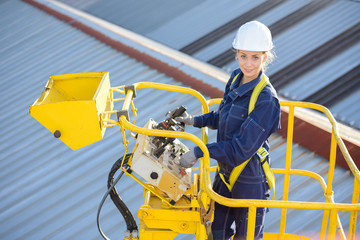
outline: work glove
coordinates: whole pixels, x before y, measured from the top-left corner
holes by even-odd
[[[186,111],[184,112],[179,116],[178,116],[173,119],[179,122],[185,123],[187,125],[192,125],[194,124],[194,120],[193,116],[189,114]],[[168,114],[170,118],[173,118],[173,116],[178,109],[179,108],[177,108],[173,110],[168,112],[167,114]]]
[[[191,150],[185,153],[186,154],[181,155],[180,160],[180,165],[185,168],[189,168],[193,166],[197,161],[197,159],[195,155],[194,150]]]
[[[176,121],[185,123],[187,125],[194,125],[194,118],[193,116],[189,114],[185,111],[181,116],[173,118],[176,120]]]

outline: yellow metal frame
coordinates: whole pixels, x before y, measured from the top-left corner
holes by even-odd
[[[323,219],[320,232],[320,239],[334,239],[338,236],[342,239],[347,239],[338,215],[339,211],[350,211],[350,220],[348,234],[348,239],[354,240],[357,218],[357,214],[360,209],[359,199],[360,185],[360,173],[340,137],[335,119],[327,108],[317,104],[301,102],[282,101],[280,106],[288,108],[288,121],[287,144],[285,168],[281,169],[272,169],[275,174],[284,174],[284,180],[283,195],[281,200],[232,199],[221,196],[212,190],[210,172],[215,170],[217,166],[210,166],[209,152],[206,146],[208,139],[208,131],[206,127],[202,128],[201,139],[191,134],[182,132],[148,129],[136,126],[137,111],[133,101],[136,90],[150,88],[187,94],[194,96],[201,104],[203,113],[209,112],[209,106],[220,103],[221,99],[213,99],[208,101],[198,92],[189,88],[149,82],[140,82],[128,87],[123,86],[111,88],[107,73],[91,73],[87,74],[60,75],[61,80],[69,78],[80,84],[84,77],[88,81],[95,77],[99,85],[90,87],[93,94],[85,97],[85,104],[80,108],[86,108],[94,121],[101,122],[95,126],[85,125],[87,132],[94,130],[99,136],[93,137],[89,143],[85,142],[86,135],[68,136],[69,130],[74,128],[71,124],[74,111],[79,111],[77,105],[82,102],[71,99],[72,95],[63,102],[64,93],[60,98],[53,99],[49,98],[49,102],[43,101],[50,97],[57,96],[49,84],[41,96],[30,108],[30,113],[52,132],[61,127],[64,134],[60,138],[73,149],[77,149],[100,139],[108,127],[120,126],[123,137],[123,143],[125,147],[125,156],[128,150],[125,131],[129,130],[134,138],[136,133],[147,135],[169,137],[185,139],[192,141],[203,151],[204,155],[199,162],[198,173],[193,173],[193,184],[185,195],[189,196],[172,205],[166,195],[130,173],[122,166],[123,171],[144,187],[144,205],[137,211],[140,220],[139,239],[172,239],[179,233],[196,235],[196,240],[208,239],[209,225],[211,218],[213,201],[231,207],[245,207],[249,208],[247,239],[253,239],[255,226],[256,208],[282,208],[279,233],[264,233],[264,239],[307,239],[302,236],[286,233],[287,209],[303,209],[323,211]],[[328,176],[326,181],[318,174],[310,171],[291,168],[295,108],[311,108],[312,109],[325,113],[332,127]],[[347,163],[354,178],[353,194],[351,203],[335,203],[332,186],[336,159],[336,152],[338,146]],[[325,203],[316,202],[288,201],[290,175],[300,175],[309,177],[317,180],[322,188],[326,198]],[[62,111],[66,118],[66,123],[55,121],[45,108],[53,111],[55,115]],[[115,120],[111,119],[112,114],[118,114],[119,111],[113,111],[113,104],[117,102],[122,105],[120,117]],[[88,84],[82,84],[70,90],[81,90]],[[133,124],[128,117],[130,110],[134,119]],[[122,98],[115,98],[114,94],[122,94]],[[79,121],[78,125],[83,128],[84,121]],[[88,114],[81,114],[79,118],[86,118]],[[58,107],[66,104],[66,107]],[[50,78],[49,83],[53,83]],[[71,89],[74,85],[69,85]],[[72,142],[77,142],[77,146]]]
[[[193,199],[197,200],[202,199],[206,202],[210,202],[206,198],[214,200],[220,204],[232,207],[248,207],[249,211],[247,239],[253,239],[254,232],[256,208],[260,207],[277,208],[281,208],[282,210],[279,233],[265,233],[264,238],[279,239],[304,239],[304,237],[285,232],[287,209],[299,209],[320,210],[324,212],[320,235],[320,239],[335,239],[337,233],[341,239],[347,239],[338,215],[338,211],[347,211],[351,212],[348,239],[355,239],[355,232],[357,217],[357,213],[360,209],[359,199],[360,179],[359,171],[353,161],[340,137],[335,119],[327,108],[313,103],[282,101],[281,106],[289,108],[287,142],[286,162],[284,169],[272,169],[275,174],[284,174],[284,187],[282,200],[272,200],[232,199],[221,196],[212,190],[210,174],[216,167],[211,167],[210,162],[209,153],[206,147],[207,139],[207,128],[202,129],[201,139],[191,134],[179,132],[147,129],[136,126],[128,121],[125,116],[121,116],[118,122],[113,122],[113,124],[119,124],[124,132],[125,128],[133,132],[148,135],[171,137],[187,139],[193,142],[200,147],[205,156],[200,160],[200,167],[192,170],[199,170],[199,184],[198,188],[204,195],[198,199],[199,192],[195,192],[193,187]],[[298,169],[291,169],[291,163],[293,139],[294,117],[295,107],[308,108],[324,112],[332,126],[331,144],[330,153],[330,163],[327,182],[319,175],[310,171]],[[148,215],[151,208],[152,214],[159,213],[165,209],[158,217],[162,216],[166,219],[174,219],[172,223],[169,221],[162,225],[160,220],[156,220],[152,223],[151,228],[139,233],[142,240],[141,234],[146,234],[148,230],[171,228],[176,231],[176,229],[181,229],[180,225],[195,229],[196,239],[207,239],[205,232],[205,226],[199,226],[200,220],[198,214],[189,217],[194,224],[190,227],[189,220],[187,221],[176,218],[183,207],[188,207],[188,204],[181,204],[173,206],[168,205],[152,209],[150,199],[157,202],[156,198],[151,198],[152,195],[159,197],[163,202],[168,203],[165,196],[162,195],[144,184],[139,179],[135,179],[146,188],[145,203],[143,207],[148,209],[146,211],[142,208],[139,215],[143,214]],[[332,189],[332,185],[336,158],[336,149],[338,145],[354,177],[354,184],[352,202],[351,204],[339,203],[334,203],[334,194]],[[324,192],[326,199],[326,203],[314,202],[306,202],[288,201],[290,175],[301,175],[313,178],[319,182]],[[209,110],[209,105],[220,103],[221,99],[214,99],[207,101],[201,94],[194,90],[188,88],[156,83],[142,82],[134,84],[135,89],[152,88],[188,94],[192,95],[199,100],[202,106],[202,112],[206,114]],[[110,90],[125,94],[122,110],[128,110],[131,104],[133,112],[136,112],[132,102],[134,93],[132,90],[124,91],[118,90],[125,87],[118,87]],[[163,237],[169,233],[157,232],[154,236],[159,233]],[[176,235],[164,239],[172,239]],[[126,141],[124,137],[124,144],[126,149]],[[173,223],[177,227],[170,227]],[[192,203],[190,205],[194,206],[197,204]],[[177,231],[183,234],[184,231]]]

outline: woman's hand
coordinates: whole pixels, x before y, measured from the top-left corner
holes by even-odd
[[[173,118],[176,120],[176,121],[185,123],[187,125],[194,125],[194,118],[193,116],[189,114],[185,111],[181,116]]]
[[[195,155],[194,151],[193,149],[189,151],[184,154],[180,157],[180,164],[182,167],[189,168],[193,166],[197,161],[197,159]]]

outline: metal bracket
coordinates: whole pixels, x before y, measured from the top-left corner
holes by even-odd
[[[255,153],[259,156],[260,160],[262,160],[266,158],[269,154],[267,150],[264,148],[262,148],[261,152],[259,151],[260,149]]]
[[[136,90],[134,85],[129,85],[124,87],[125,93],[126,95],[128,90],[132,90],[133,92],[133,98],[137,97],[136,96]]]
[[[125,116],[128,121],[130,121],[129,111],[127,110],[119,110],[115,113],[117,113],[117,121],[119,121],[119,119],[121,116]]]

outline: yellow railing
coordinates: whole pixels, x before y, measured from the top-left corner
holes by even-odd
[[[231,199],[222,196],[213,191],[210,177],[210,173],[214,168],[210,166],[209,152],[205,144],[207,143],[207,128],[202,129],[201,139],[191,134],[179,132],[159,130],[152,130],[138,127],[128,121],[125,115],[119,117],[118,122],[123,130],[127,129],[133,132],[149,135],[180,138],[186,139],[195,143],[203,151],[204,156],[200,161],[199,169],[200,183],[200,191],[204,191],[210,198],[223,205],[231,207],[245,207],[249,208],[247,239],[253,239],[255,226],[256,208],[282,208],[280,227],[279,233],[274,235],[279,239],[290,239],[290,234],[285,233],[286,217],[287,209],[297,209],[320,210],[324,211],[322,226],[321,225],[320,239],[335,239],[337,231],[341,239],[346,239],[338,214],[339,211],[350,211],[350,219],[348,235],[348,239],[355,239],[355,232],[357,217],[357,213],[360,209],[359,199],[360,179],[359,171],[353,161],[339,135],[336,122],[328,109],[320,105],[311,103],[282,101],[280,106],[289,107],[288,116],[287,149],[285,167],[284,169],[273,169],[274,174],[284,174],[284,187],[282,200],[263,200],[241,199]],[[309,171],[297,169],[291,169],[294,121],[294,111],[296,107],[300,107],[314,109],[323,112],[328,118],[332,126],[330,153],[328,177],[326,182],[320,175]],[[336,157],[336,149],[338,145],[354,177],[354,182],[352,203],[335,203],[332,185],[334,173]],[[314,202],[306,202],[288,201],[290,175],[301,175],[313,178],[319,182],[324,192],[326,199],[326,203]],[[207,102],[201,94],[194,90],[188,88],[156,83],[143,82],[134,84],[135,89],[152,88],[189,94],[197,98],[200,102],[202,106],[202,112],[207,114],[210,105],[219,103],[220,99],[211,100]],[[121,87],[111,88],[112,91],[124,93],[125,96],[122,110],[129,110],[130,105],[135,113],[133,102],[134,90],[120,91]],[[112,124],[116,124],[116,121],[108,120],[103,121]],[[124,132],[123,134],[125,148],[127,143]],[[327,237],[325,231],[328,230]]]
[[[319,210],[324,210],[324,215],[320,235],[320,239],[325,239],[328,219],[330,211],[329,233],[327,239],[335,239],[336,229],[341,239],[346,239],[341,223],[338,216],[338,211],[351,211],[350,219],[348,239],[355,239],[355,234],[357,213],[360,209],[359,199],[360,179],[359,171],[354,163],[343,142],[339,134],[337,124],[331,113],[327,108],[317,104],[304,102],[281,101],[280,105],[289,108],[288,115],[287,145],[286,156],[285,169],[272,169],[275,174],[284,174],[284,189],[283,189],[282,210],[280,226],[280,234],[285,234],[286,212],[288,208],[308,209]],[[293,140],[294,120],[295,107],[302,107],[317,110],[324,113],[327,117],[332,126],[329,166],[327,183],[320,175],[310,171],[295,169],[291,169],[291,160]],[[313,178],[319,182],[324,192],[327,204],[320,203],[306,202],[299,203],[287,201],[288,199],[290,175],[301,175]],[[334,194],[332,189],[332,185],[335,167],[337,145],[339,147],[354,177],[354,186],[353,191],[352,204],[340,204],[334,202]],[[271,207],[277,207],[277,200],[271,202],[276,202],[276,204],[270,203],[262,205],[262,201],[254,200],[252,205]],[[208,105],[219,104],[222,99],[213,99],[208,101]],[[227,205],[227,200],[221,202],[222,204]],[[257,201],[259,205],[255,204]]]

